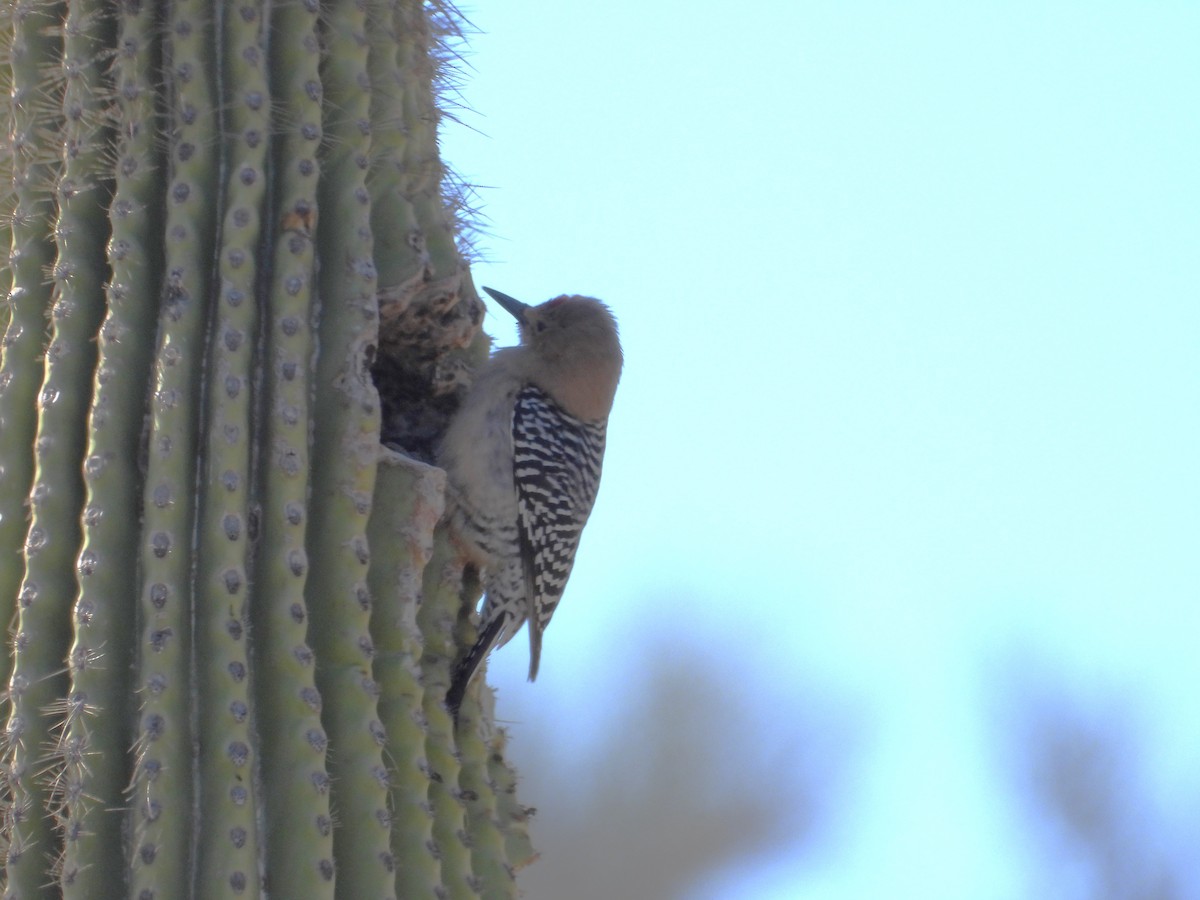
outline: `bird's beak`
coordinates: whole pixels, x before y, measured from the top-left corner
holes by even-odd
[[[518,323],[525,324],[527,311],[530,309],[529,305],[525,304],[506,294],[487,287],[482,288],[486,292],[516,319]]]

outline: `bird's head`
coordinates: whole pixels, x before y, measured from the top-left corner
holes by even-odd
[[[623,359],[615,317],[605,304],[593,298],[576,295],[563,295],[536,306],[527,305],[503,293],[484,287],[485,291],[518,321],[522,346],[532,351],[532,379],[558,399],[573,414],[592,419],[607,415],[622,367]],[[591,398],[583,402],[572,402],[586,394]]]

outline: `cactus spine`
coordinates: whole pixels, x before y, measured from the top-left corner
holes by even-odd
[[[196,0],[18,0],[0,16],[0,81],[6,89],[0,227],[8,262],[0,271],[0,598],[15,623],[6,646],[0,892],[4,898],[515,897],[514,871],[533,856],[499,733],[483,703],[469,697],[457,734],[442,703],[462,627],[463,569],[438,524],[444,505],[444,473],[419,461],[466,365],[487,349],[437,149],[437,92],[452,12],[420,0],[230,0],[217,4]],[[406,454],[381,445],[386,415],[424,423]],[[380,374],[400,372],[401,391]]]

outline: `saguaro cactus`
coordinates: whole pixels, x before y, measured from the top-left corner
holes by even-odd
[[[487,696],[469,696],[456,731],[443,703],[453,658],[469,636],[470,583],[440,525],[446,480],[428,458],[470,365],[486,352],[481,308],[459,247],[455,207],[437,151],[438,93],[458,19],[450,9],[419,0],[121,0],[15,0],[0,20],[0,74],[7,89],[0,238],[10,253],[0,276],[0,602],[13,612],[3,662],[3,897],[368,897],[514,897],[514,871],[533,856]]]

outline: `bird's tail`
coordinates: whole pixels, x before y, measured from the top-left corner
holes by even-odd
[[[540,627],[536,617],[531,616],[528,622],[528,628],[530,640],[530,661],[528,681],[532,682],[536,680],[539,668],[542,643],[542,627]]]
[[[498,615],[488,623],[479,635],[476,642],[455,668],[451,684],[446,696],[446,704],[456,725],[458,718],[458,714],[465,692],[478,668],[487,655],[503,628],[507,617],[503,615]]]

